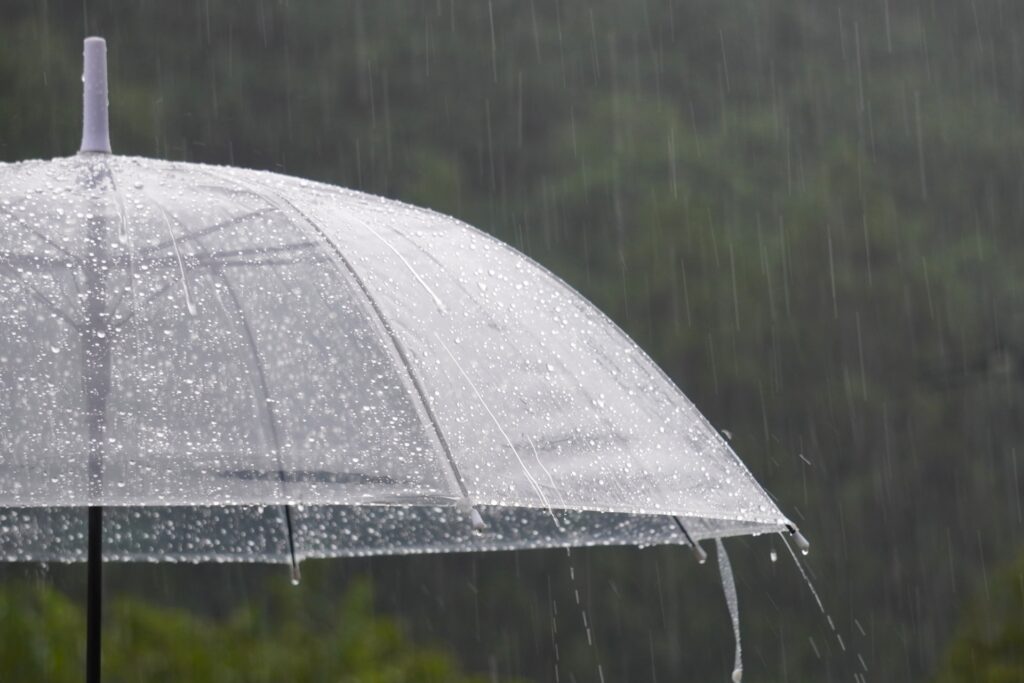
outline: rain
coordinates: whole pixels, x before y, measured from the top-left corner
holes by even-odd
[[[0,679],[78,681],[100,661],[104,680],[585,681],[1024,681],[1023,487],[1024,336],[1020,172],[1024,142],[1023,9],[1005,0],[818,3],[690,0],[421,2],[86,2],[70,7],[16,0],[0,9],[0,590]]]

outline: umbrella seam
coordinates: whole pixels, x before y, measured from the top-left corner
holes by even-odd
[[[273,409],[270,404],[271,398],[264,368],[254,336],[245,316],[245,311],[237,294],[229,281],[219,269],[215,271],[224,284],[228,294],[238,314],[240,323],[250,348],[264,399],[264,408],[266,412],[275,455],[277,460],[281,491],[285,498],[283,507],[288,547],[293,572],[297,573],[298,565],[294,535],[291,507],[288,502],[280,438]],[[176,241],[170,226],[171,219],[180,227],[182,227],[176,216],[171,215],[161,203],[152,197],[147,195],[149,199],[162,214],[172,240]],[[184,271],[180,254],[177,255],[183,283],[185,282]],[[198,237],[193,243],[202,248],[202,243]],[[184,290],[188,298],[187,283]]]
[[[270,393],[262,360],[259,355],[255,339],[245,317],[245,313],[240,301],[229,280],[221,272],[217,272],[224,284],[227,292],[238,312],[242,326],[251,349],[264,398],[264,408],[267,414],[270,431],[278,464],[281,490],[285,496],[284,513],[288,545],[293,571],[297,571],[298,563],[291,510],[291,506],[288,502],[280,438],[276,423],[276,417],[270,402]]]
[[[719,438],[720,444],[725,446],[725,452],[731,455],[734,463],[738,465],[742,473],[785,518],[775,499],[755,477],[748,467],[705,416],[698,410],[693,402],[664,371],[618,324],[591,302],[582,296],[563,279],[535,259],[504,242],[489,233],[459,219],[431,209],[392,199],[392,201],[414,212],[453,221],[461,227],[480,236],[497,247],[523,259],[546,275],[564,290],[580,299],[586,307],[593,311],[625,340],[627,344],[648,359],[658,375],[688,404],[694,407],[699,419]],[[345,194],[366,197],[373,197],[366,193],[348,188],[341,188],[317,181],[302,180],[320,187],[330,194],[341,195]]]
[[[364,296],[389,338],[409,378],[436,435],[459,490],[465,499],[471,500],[467,486],[457,465],[450,447],[431,406],[421,383],[413,370],[412,365],[401,343],[366,284],[338,246],[316,222],[292,202],[270,188],[264,183],[260,182],[261,187],[296,214],[315,231],[335,253]],[[222,180],[227,180],[210,168],[204,167],[204,171]]]

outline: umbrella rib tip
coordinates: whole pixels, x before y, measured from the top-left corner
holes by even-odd
[[[463,513],[468,515],[471,528],[475,535],[483,535],[487,529],[487,525],[482,516],[474,504],[472,500],[467,497],[458,501],[457,506]]]
[[[787,529],[792,537],[794,542],[797,546],[803,555],[808,555],[810,548],[810,543],[804,535],[795,527],[791,525],[787,525]]]
[[[478,510],[475,507],[470,509],[470,519],[473,530],[477,535],[481,535],[487,530],[487,526]]]
[[[82,140],[80,152],[89,152],[110,153],[111,149],[109,136],[107,63],[106,54],[106,40],[100,37],[92,36],[84,39],[83,60],[83,117]]]
[[[699,542],[694,541],[692,547],[693,552],[697,560],[698,564],[705,564],[707,560],[707,554],[705,550],[700,546]]]

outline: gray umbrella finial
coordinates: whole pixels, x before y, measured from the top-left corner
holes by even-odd
[[[108,96],[106,42],[102,37],[89,37],[84,40],[83,84],[83,120],[81,152],[94,152],[111,153],[108,117]]]

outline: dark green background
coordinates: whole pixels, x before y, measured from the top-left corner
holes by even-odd
[[[634,336],[718,427],[730,431],[737,452],[815,543],[808,565],[847,647],[843,653],[787,556],[770,562],[771,539],[734,540],[749,681],[851,680],[867,666],[867,680],[1024,681],[1024,598],[1015,561],[1024,543],[1021,503],[1024,401],[1024,5],[1010,0],[620,0],[105,2],[5,1],[0,9],[0,160],[73,155],[79,142],[81,38],[96,32],[109,40],[113,146],[120,153],[263,168],[363,189],[448,212],[508,241],[567,279]],[[367,657],[368,671],[405,657],[441,657],[440,669],[417,673],[411,668],[378,680],[455,680],[454,667],[494,680],[628,681],[727,680],[733,645],[713,566],[698,567],[683,550],[601,550],[307,563],[311,580],[281,595],[286,572],[249,567],[117,567],[108,574],[108,629],[123,647],[107,661],[118,680],[229,680],[197,663],[211,658],[238,672],[237,680],[370,680],[338,652]],[[77,680],[80,646],[74,637],[84,575],[80,568],[6,567],[1,619],[18,635],[0,639],[4,680]],[[391,632],[390,651],[375,640],[343,642],[346,622]],[[579,588],[595,640],[588,644],[574,589]],[[64,662],[68,673],[31,667],[37,662]]]

